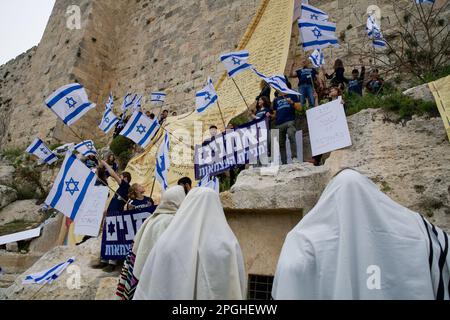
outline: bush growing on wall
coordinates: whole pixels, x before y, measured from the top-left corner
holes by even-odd
[[[119,162],[121,169],[124,169],[131,158],[132,156],[132,151],[134,147],[134,142],[129,139],[125,137],[119,135],[111,142],[110,149],[119,161]]]

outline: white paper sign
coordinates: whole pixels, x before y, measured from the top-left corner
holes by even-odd
[[[2,236],[0,236],[0,245],[2,245],[14,242],[30,239],[35,238],[40,236],[41,226],[37,228],[33,229],[8,235]]]
[[[345,112],[341,100],[341,96],[336,100],[308,110],[306,112],[310,138],[312,153],[313,156],[319,155],[346,147],[351,146],[352,145]]]
[[[87,194],[83,205],[77,215],[75,219],[75,224],[74,233],[77,235],[84,235],[88,236],[97,237],[99,233],[101,222],[102,222],[103,214],[108,196],[108,187],[94,187],[91,192]]]

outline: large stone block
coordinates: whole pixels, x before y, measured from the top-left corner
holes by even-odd
[[[0,209],[2,209],[7,206],[13,202],[17,199],[17,191],[11,188],[6,186],[0,185]],[[1,210],[0,213],[0,222],[2,218],[4,215]]]

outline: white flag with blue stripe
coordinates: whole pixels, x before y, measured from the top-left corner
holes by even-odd
[[[220,183],[219,178],[215,176],[211,179],[209,175],[204,176],[201,181],[199,181],[198,185],[196,186],[201,187],[209,188],[216,191],[218,193],[220,193]]]
[[[107,101],[105,105],[105,109],[106,111],[108,110],[112,110],[114,105],[114,99],[112,93],[110,93],[110,94]]]
[[[229,77],[233,77],[241,72],[251,68],[252,66],[247,61],[249,57],[249,52],[245,50],[241,51],[223,54],[220,56],[220,60],[224,65],[227,70]]]
[[[416,0],[416,4],[434,4],[435,2],[435,0]]]
[[[34,155],[48,164],[52,164],[58,160],[57,156],[50,150],[40,138],[36,138],[33,142],[26,150],[27,153],[32,154]]]
[[[109,109],[104,112],[99,128],[105,133],[108,133],[114,126],[119,120],[119,118],[113,113],[111,109]]]
[[[137,97],[137,95],[134,95],[132,98],[132,94],[129,93],[128,92],[124,98],[121,109],[123,110],[121,111],[125,113],[129,108],[130,108],[133,106]]]
[[[158,122],[156,119],[152,120],[139,111],[135,111],[125,127],[119,134],[130,139],[144,148],[150,143],[152,139],[155,135],[159,128]]]
[[[67,267],[75,261],[75,257],[73,257],[64,262],[56,265],[46,270],[33,274],[27,276],[23,279],[22,284],[44,284],[48,283],[50,284],[58,278],[63,272]]]
[[[331,45],[335,47],[339,46],[337,38],[335,34],[336,30],[336,24],[331,22],[323,21],[319,21],[307,19],[299,19],[298,24],[303,41],[302,45],[305,51],[310,50],[318,49],[322,49],[327,47]]]
[[[369,15],[367,20],[366,29],[368,36],[372,41],[372,44],[374,48],[379,49],[384,49],[388,46],[387,45],[384,39],[380,28],[377,24],[373,15]]]
[[[271,77],[267,77],[264,75],[260,73],[254,68],[253,67],[254,72],[260,77],[268,84],[274,89],[281,92],[286,94],[301,95],[300,93],[294,90],[288,88],[285,77],[282,75],[276,75]]]
[[[151,100],[152,104],[164,104],[166,97],[166,93],[162,92],[152,92],[151,95]]]
[[[92,171],[72,153],[68,152],[66,156],[52,188],[45,201],[45,204],[59,211],[74,221],[85,199],[86,195],[95,184],[95,173]]]
[[[142,97],[143,96],[138,96],[140,97],[137,97],[134,104],[133,105],[132,110],[133,112],[137,111],[141,111],[142,109],[141,103]]]
[[[327,21],[329,17],[328,14],[321,10],[308,4],[302,2],[301,7],[301,19],[307,19],[319,21]]]
[[[87,94],[83,86],[77,83],[69,84],[62,87],[57,90],[45,100],[46,105],[68,126],[72,125],[91,109],[95,108],[96,105],[88,100]]]
[[[74,149],[85,157],[89,156],[90,155],[97,155],[97,153],[96,149],[92,140],[87,140],[77,144],[74,148]]]
[[[321,49],[316,49],[309,57],[309,59],[314,67],[316,68],[320,68],[321,66],[325,64],[324,55],[324,54]]]
[[[165,190],[168,188],[168,171],[170,164],[170,157],[169,153],[170,147],[170,142],[168,133],[166,132],[164,140],[160,146],[156,159],[156,166],[155,171],[156,179],[160,184],[162,189]]]
[[[201,113],[205,111],[217,101],[218,97],[217,95],[211,78],[209,77],[207,81],[207,85],[201,90],[196,93],[196,108],[197,112]]]

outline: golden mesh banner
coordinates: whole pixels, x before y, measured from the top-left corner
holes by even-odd
[[[249,62],[260,72],[268,76],[284,73],[289,51],[291,37],[294,6],[294,0],[263,0],[251,23],[240,42],[237,49],[232,48],[228,51],[243,50],[248,50],[250,54]],[[221,130],[225,130],[218,107],[214,105],[201,114],[194,111],[190,113],[174,117],[169,117],[164,125],[165,129],[171,133],[170,142],[171,165],[168,174],[169,185],[173,187],[181,177],[188,176],[194,181],[194,150],[185,146],[199,144],[208,137],[207,133],[210,125],[215,125]],[[151,192],[154,180],[154,176],[156,156],[165,131],[160,130],[158,135],[142,154],[132,159],[125,170],[132,174],[132,183],[140,183],[145,187],[147,195]],[[224,73],[217,83],[216,88],[219,103],[226,123],[247,110],[246,106],[232,80]],[[260,78],[250,70],[237,74],[235,80],[248,103],[252,103],[260,91]],[[161,192],[160,185],[156,182],[154,186],[153,198],[157,201]]]
[[[450,142],[450,76],[447,76],[436,81],[429,83],[429,87],[434,96],[436,103],[444,124],[449,140]]]

